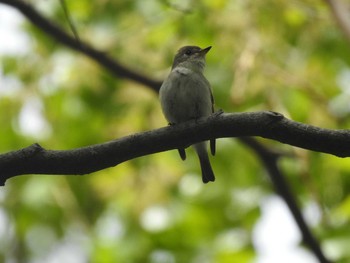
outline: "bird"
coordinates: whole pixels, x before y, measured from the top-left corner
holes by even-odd
[[[191,120],[197,119],[203,117],[207,117],[214,113],[214,99],[210,84],[203,74],[206,63],[205,59],[207,54],[211,47],[201,48],[197,46],[184,46],[179,49],[174,58],[170,74],[168,76],[162,84],[159,93],[160,104],[164,115],[170,125],[174,125]],[[215,182],[215,176],[209,160],[206,141],[193,144],[199,159],[202,175],[202,183]],[[215,155],[215,139],[210,139],[210,146],[212,155]],[[186,157],[185,149],[178,149],[181,158],[185,161]]]

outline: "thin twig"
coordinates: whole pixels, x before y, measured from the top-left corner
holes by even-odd
[[[73,22],[68,8],[67,7],[65,0],[60,0],[61,5],[65,15],[68,22],[69,26],[70,27],[77,42],[81,43],[80,38],[77,31],[75,26]]]

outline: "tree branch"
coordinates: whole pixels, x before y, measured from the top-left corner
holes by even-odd
[[[156,81],[146,76],[136,72],[122,65],[108,56],[104,53],[100,51],[81,41],[79,41],[65,32],[57,25],[50,21],[42,15],[35,10],[32,6],[20,0],[0,0],[0,3],[6,4],[11,6],[17,9],[25,16],[36,26],[47,34],[61,43],[79,52],[84,54],[99,63],[113,74],[119,77],[129,79],[147,86],[157,92],[161,85],[161,81]]]
[[[130,135],[114,141],[70,150],[47,150],[36,144],[20,150],[7,153],[0,155],[0,184],[4,184],[6,180],[16,175],[33,174],[47,174],[80,175],[90,173],[120,164],[125,161],[138,157],[168,150],[187,147],[195,143],[213,138],[252,136],[258,136],[275,140],[288,144],[310,150],[332,154],[341,157],[350,156],[350,132],[345,130],[334,130],[324,129],[292,121],[275,112],[261,111],[263,112],[239,113],[213,115],[209,117],[172,126]]]
[[[303,242],[310,248],[321,263],[328,263],[330,262],[324,255],[319,243],[312,233],[305,221],[303,217],[297,202],[285,178],[281,172],[278,166],[278,160],[280,156],[274,152],[265,147],[252,138],[248,137],[243,137],[239,139],[254,151],[266,168],[277,193],[283,198],[290,210],[294,219],[296,222],[299,228],[303,238]]]

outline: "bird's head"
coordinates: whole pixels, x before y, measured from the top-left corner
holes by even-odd
[[[173,69],[178,66],[189,68],[196,70],[198,66],[198,70],[202,71],[204,69],[205,65],[205,57],[207,53],[211,48],[211,46],[208,47],[203,49],[197,46],[185,46],[181,48],[180,48],[175,56],[173,63],[172,69]]]

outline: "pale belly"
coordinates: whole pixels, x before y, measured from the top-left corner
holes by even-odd
[[[212,113],[212,106],[210,90],[205,81],[198,80],[198,78],[192,78],[189,80],[187,76],[184,76],[171,79],[167,82],[164,83],[160,91],[160,101],[164,114],[168,121],[170,123],[174,124],[197,118],[208,116]]]

